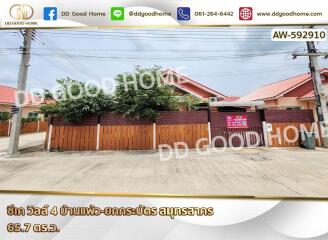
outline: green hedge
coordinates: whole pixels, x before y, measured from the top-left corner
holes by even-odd
[[[34,117],[31,117],[27,118],[22,118],[22,123],[33,122],[35,122],[41,120],[40,118]]]
[[[11,117],[11,113],[9,112],[0,112],[0,121],[8,121]]]

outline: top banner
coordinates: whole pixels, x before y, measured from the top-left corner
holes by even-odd
[[[211,26],[268,25],[311,25],[328,24],[328,9],[323,7],[326,5],[326,1],[318,0],[302,2],[293,0],[285,1],[265,1],[261,0],[243,1],[167,1],[163,2],[159,1],[134,0],[120,1],[106,1],[102,0],[94,1],[79,1],[75,0],[65,1],[33,1],[29,0],[13,1],[6,1],[2,0],[0,7],[0,28],[51,28],[74,27],[155,27],[202,26],[207,27]]]

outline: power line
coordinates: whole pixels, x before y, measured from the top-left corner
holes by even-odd
[[[239,72],[241,71],[235,72],[237,71],[231,72],[224,72],[215,74],[201,75],[196,75],[192,77],[196,77],[198,78],[211,77],[225,77],[242,75],[249,74],[267,73],[272,72],[279,72],[291,70],[298,69],[302,69],[306,68],[306,64],[302,64],[304,65],[294,66],[296,67],[283,68],[279,67],[279,68],[266,69],[261,71],[256,70],[252,71],[245,71]]]
[[[80,63],[68,56],[65,51],[46,36],[44,34],[40,33],[38,36],[43,43],[49,48],[53,50],[54,53],[62,58],[72,67],[77,70],[80,74],[83,73],[88,76],[90,76],[93,78],[100,78],[100,76]],[[36,55],[33,53],[32,53],[32,54]]]
[[[79,72],[80,74],[83,73],[84,69],[79,67],[79,65],[77,65],[68,58],[62,53],[61,54],[61,50],[54,45],[52,45],[48,38],[45,38],[42,36],[37,37],[42,41],[43,44],[49,47],[50,46],[51,46],[50,48],[52,51],[53,52],[52,56],[56,56],[60,57],[73,68]],[[33,55],[35,55],[37,54],[33,52]],[[39,56],[41,56],[40,54]],[[45,54],[44,56],[46,56]]]
[[[55,53],[43,53],[31,52],[31,55],[42,56],[55,56],[60,57],[66,59],[79,59],[100,60],[98,59],[105,60],[111,60],[115,61],[120,60],[124,61],[135,60],[152,61],[157,60],[168,61],[166,60],[175,61],[210,61],[223,59],[240,59],[252,57],[264,57],[276,55],[280,55],[282,53],[260,54],[249,54],[229,56],[221,55],[194,56],[172,56],[168,55],[154,56],[156,57],[150,56],[146,56],[144,55],[139,57],[139,56],[110,56],[94,55],[90,55],[59,53],[61,54]],[[81,70],[87,70],[83,68],[80,68]]]
[[[231,52],[233,53],[237,51],[234,49],[203,49],[150,49],[98,49],[100,48],[94,49],[89,49],[73,48],[67,49],[69,48],[63,48],[64,51],[69,52],[67,51],[78,52],[131,52],[135,53],[156,52],[167,52],[171,54],[172,54],[172,52],[195,53],[203,53],[208,52],[212,53],[221,52],[227,53]],[[282,51],[284,53],[289,53],[295,49],[285,49],[287,48],[281,49],[270,50],[258,49],[248,48],[243,50],[243,52],[255,52],[264,53],[268,52],[268,53],[272,52],[277,53]],[[43,47],[44,48],[33,48],[33,50],[47,50],[52,49]]]

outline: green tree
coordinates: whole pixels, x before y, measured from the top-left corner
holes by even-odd
[[[60,114],[59,104],[57,103],[53,103],[51,104],[46,104],[41,106],[40,108],[41,112],[42,112],[49,115],[53,115]]]
[[[202,102],[200,98],[197,97],[190,94],[189,94],[182,96],[182,101],[181,99],[182,104],[186,107],[188,111],[195,110],[199,109],[198,108],[199,103],[201,103]]]
[[[177,110],[177,100],[173,95],[173,91],[171,87],[165,84],[162,84],[163,77],[159,67],[157,66],[150,68],[142,68],[137,66],[133,73],[118,74],[115,80],[117,84],[115,91],[114,100],[115,106],[114,111],[122,114],[126,117],[149,119],[156,120],[159,111]]]
[[[62,116],[69,122],[77,122],[84,116],[95,114],[100,114],[104,112],[112,111],[113,107],[112,95],[105,93],[105,91],[95,86],[86,84],[69,78],[56,80],[60,87],[57,93],[59,99],[53,104],[45,105],[41,107],[41,111],[47,114],[57,114]],[[45,93],[49,95],[49,91],[45,89]]]
[[[45,99],[49,99],[53,100],[54,98],[53,94],[49,91],[51,90],[45,89],[44,90],[42,95],[44,96],[41,96]]]

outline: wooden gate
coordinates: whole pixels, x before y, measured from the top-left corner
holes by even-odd
[[[182,148],[188,146],[189,149],[200,148],[208,145],[208,117],[206,111],[190,111],[188,112],[161,112],[158,119],[156,121],[156,147],[162,144],[166,144],[174,148]],[[180,145],[183,144],[184,146]]]
[[[211,112],[210,115],[211,131],[211,135],[213,143],[216,147],[251,147],[260,146],[264,145],[263,130],[261,116],[260,112]]]
[[[316,137],[316,146],[321,146],[322,140],[320,135],[319,126],[314,121],[313,110],[265,110],[264,113],[265,117],[265,121],[272,124],[272,132],[268,132],[268,142],[269,146],[274,147],[301,147],[301,141],[299,131],[304,130],[317,132]]]
[[[106,125],[104,126],[100,126],[99,145],[99,150],[149,150],[153,149],[153,125]]]
[[[208,144],[208,124],[173,124],[171,125],[156,125],[156,145],[166,144],[171,146],[173,148],[177,147],[182,148],[183,146],[177,143],[183,143],[191,149],[198,148],[202,148]]]
[[[109,114],[102,115],[100,119],[100,125],[99,150],[148,150],[153,149],[153,125],[152,121],[148,120],[136,119],[131,119],[125,118],[121,115],[111,113],[107,113]]]

